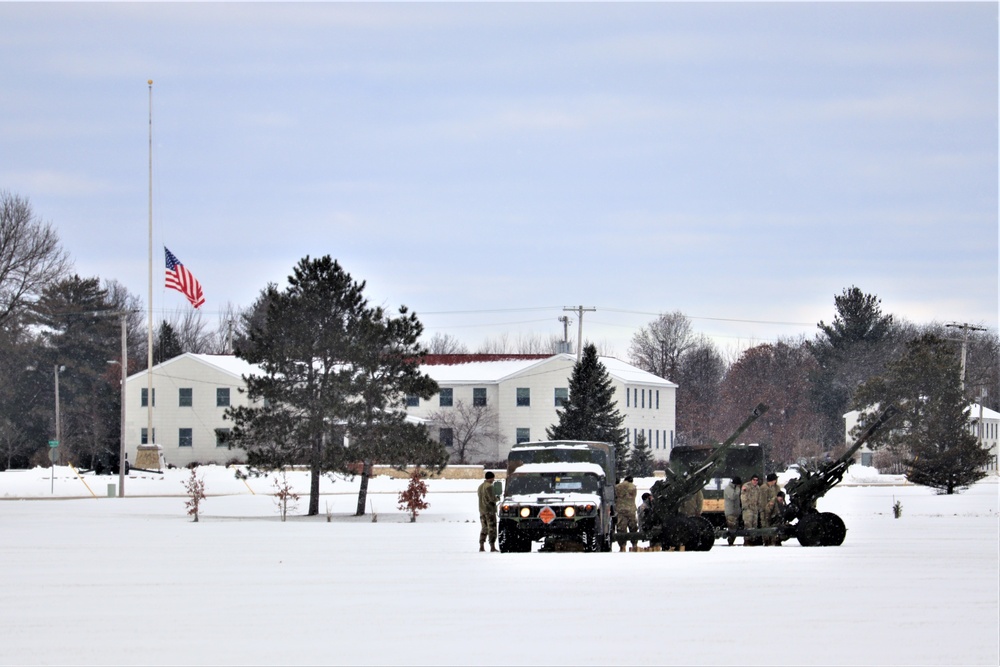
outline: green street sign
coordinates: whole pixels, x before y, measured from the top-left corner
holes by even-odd
[[[59,445],[59,441],[57,440],[49,440],[48,442],[48,446],[52,448],[58,447]]]

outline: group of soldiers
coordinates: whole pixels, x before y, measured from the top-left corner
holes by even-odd
[[[778,485],[776,475],[772,473],[767,475],[764,486],[760,485],[760,477],[755,473],[746,484],[738,477],[733,477],[724,490],[724,506],[727,528],[735,530],[741,527],[748,529],[764,528],[779,524],[783,519],[785,511],[785,495]],[[642,524],[643,529],[648,528],[644,519],[652,511],[650,493],[643,493],[641,506],[636,507],[637,492],[632,475],[627,477],[615,486],[616,518],[616,529],[617,533],[636,532]],[[478,490],[481,529],[479,547],[484,552],[488,541],[490,551],[496,551],[497,526],[496,517],[496,505],[498,498],[493,486],[494,474],[488,471]],[[697,515],[701,512],[702,495],[700,491],[688,501],[682,509],[684,514]],[[774,538],[764,538],[761,542],[745,536],[743,546],[751,546],[761,543],[767,546],[781,546],[780,541]],[[618,543],[620,551],[625,551],[626,539],[619,538]],[[735,537],[730,536],[728,540],[729,545],[734,545]],[[637,548],[637,542],[632,540],[633,549]]]
[[[761,487],[759,475],[753,474],[748,482],[743,483],[740,477],[734,477],[724,490],[724,510],[728,529],[735,530],[741,526],[746,529],[766,528],[781,523],[785,512],[785,495],[777,483],[777,474],[771,473],[766,476],[765,484]],[[780,541],[774,538],[763,538],[762,543],[745,536],[743,546],[751,546],[761,543],[766,546],[781,546]],[[728,542],[732,547],[736,537],[730,536]]]

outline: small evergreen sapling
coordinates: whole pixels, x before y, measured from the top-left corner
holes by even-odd
[[[199,517],[200,503],[206,498],[204,479],[196,476],[196,471],[192,467],[190,478],[184,483],[189,499],[185,504],[188,514],[194,516],[193,521],[198,523]]]
[[[406,489],[398,494],[398,509],[410,512],[410,522],[415,522],[420,511],[428,508],[429,504],[424,499],[427,492],[427,487],[423,479],[423,474],[419,467],[414,469],[410,477],[409,483]]]

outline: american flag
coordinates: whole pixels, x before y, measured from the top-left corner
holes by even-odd
[[[199,308],[204,302],[203,290],[199,282],[165,246],[164,246],[166,262],[165,284],[167,288],[175,289],[183,293],[188,299],[194,308]]]

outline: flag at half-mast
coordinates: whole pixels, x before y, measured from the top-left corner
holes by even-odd
[[[166,266],[165,286],[179,291],[185,295],[195,309],[199,308],[205,301],[201,284],[168,249],[164,246]]]

